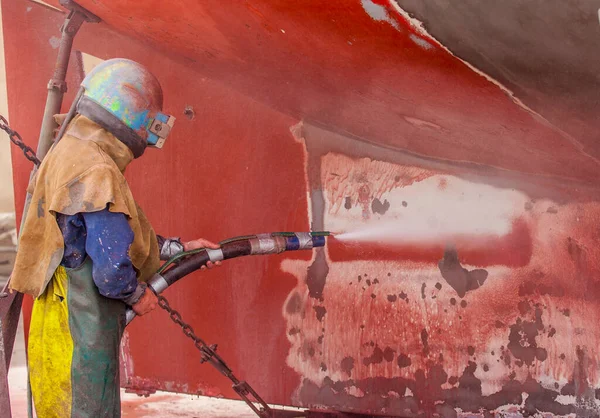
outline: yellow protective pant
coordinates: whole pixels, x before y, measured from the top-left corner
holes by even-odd
[[[28,352],[30,380],[35,408],[38,418],[59,418],[74,417],[81,418],[120,417],[119,360],[119,347],[125,323],[125,303],[100,296],[92,278],[92,263],[89,259],[76,269],[58,268],[45,291],[34,303],[29,335]]]

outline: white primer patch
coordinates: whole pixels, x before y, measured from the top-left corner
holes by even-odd
[[[361,0],[361,3],[365,11],[373,20],[378,21],[384,21],[392,25],[395,29],[400,30],[400,28],[397,22],[389,16],[387,10],[382,6],[375,3],[370,0]]]
[[[419,46],[427,50],[431,50],[433,47],[428,41],[413,34],[410,34],[409,38],[415,43]]]

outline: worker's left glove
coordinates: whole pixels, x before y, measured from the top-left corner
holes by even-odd
[[[184,246],[181,241],[179,237],[168,238],[164,238],[157,236],[160,252],[160,260],[167,260],[176,255],[184,251]]]

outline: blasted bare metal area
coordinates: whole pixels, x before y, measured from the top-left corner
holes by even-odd
[[[566,227],[570,221],[566,213],[579,205],[583,214],[590,194],[581,201],[576,195],[559,191],[556,184],[544,190],[543,181],[532,180],[531,185],[515,180],[513,186],[527,192],[515,202],[516,212],[523,216],[512,223],[513,233],[518,230],[516,251],[525,256],[505,265],[513,272],[514,299],[507,299],[501,310],[494,312],[495,299],[504,300],[502,295],[486,301],[508,276],[498,277],[496,272],[505,271],[483,262],[484,268],[463,267],[464,253],[452,246],[442,249],[434,263],[438,276],[412,284],[412,290],[397,287],[392,291],[389,277],[399,275],[399,284],[404,280],[402,270],[383,274],[389,278],[381,282],[381,272],[341,270],[353,275],[345,281],[350,294],[358,283],[357,301],[349,303],[360,311],[353,324],[358,328],[357,338],[375,334],[377,338],[368,340],[359,351],[350,347],[333,363],[326,355],[314,354],[322,376],[305,379],[298,389],[298,397],[306,405],[332,405],[346,411],[358,411],[417,417],[437,416],[452,417],[469,413],[491,416],[511,404],[523,417],[539,413],[555,415],[598,416],[593,383],[597,378],[589,374],[594,360],[582,345],[576,352],[557,353],[556,348],[569,332],[562,319],[556,317],[556,303],[573,291],[564,287],[563,281],[552,280],[552,264],[539,264],[538,233],[557,222]],[[369,199],[369,210],[374,216],[403,216],[402,208],[419,206],[418,200],[398,200],[386,192],[387,177],[376,169],[369,179],[347,174],[342,167],[334,164],[325,173],[336,180],[323,184],[327,214],[346,217],[361,214],[360,194],[366,185],[378,200],[374,206],[387,201],[391,206],[384,214],[376,213]],[[593,276],[592,257],[588,238],[573,230],[572,235],[557,243],[582,280]],[[328,277],[318,307],[327,309],[327,323],[339,323],[339,309],[345,309],[346,298],[340,298],[340,266],[346,259],[338,258],[329,263]],[[395,309],[416,320],[424,309],[430,325],[410,328],[415,337],[404,343],[401,335],[395,340],[387,338],[383,324],[399,334],[402,330],[391,325]],[[323,140],[337,134],[312,136],[318,143],[307,143],[307,150],[315,152],[309,162],[319,155],[319,169],[323,170],[322,161],[333,161],[327,155],[336,152],[336,142]],[[568,374],[571,383],[550,385],[534,371],[560,369],[562,375]],[[488,322],[478,319],[473,327],[481,327],[452,344],[445,342],[448,336],[477,319],[473,315],[483,316]],[[395,161],[394,152],[377,152],[377,146],[369,146],[374,170],[381,161]],[[446,193],[456,182],[448,176],[443,176],[437,193]],[[370,170],[359,154],[353,159],[344,157],[347,164],[360,165],[360,170]],[[329,332],[317,341],[325,347],[331,347],[334,329],[329,328]],[[564,319],[574,315],[569,303],[560,310]],[[566,360],[576,356],[581,357],[573,370]],[[499,186],[498,178],[477,180]],[[491,245],[488,250],[505,252],[510,249]],[[532,223],[532,217],[543,216],[544,224]],[[337,337],[346,342],[343,332],[353,332],[346,326]],[[353,154],[354,148],[348,145],[342,155]],[[369,253],[364,259],[376,263],[378,259]],[[574,396],[576,401],[566,401],[563,396]],[[466,364],[458,373],[455,364]],[[304,332],[310,333],[310,327],[300,325]],[[389,306],[381,306],[380,298]],[[351,189],[344,182],[353,182]]]

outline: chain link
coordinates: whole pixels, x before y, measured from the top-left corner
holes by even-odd
[[[158,295],[158,305],[168,313],[172,321],[182,328],[184,335],[189,338],[193,341],[195,346],[201,353],[201,363],[208,361],[207,354],[204,350],[209,349],[214,352],[214,348],[210,347],[199,337],[194,333],[193,329],[190,325],[183,321],[181,314],[177,311],[175,309],[171,308],[169,303],[164,296]],[[212,353],[208,353],[209,356]]]
[[[216,352],[217,345],[208,345],[199,337],[195,333],[192,327],[183,320],[181,314],[170,306],[165,296],[157,295],[159,307],[166,311],[169,315],[172,321],[182,328],[184,335],[194,341],[194,346],[201,352],[201,363],[209,362],[223,374],[233,382],[233,388],[238,394],[259,417],[269,418],[273,417],[272,411],[268,405],[248,383],[244,381],[239,381],[224,361]],[[261,405],[258,408],[249,397],[255,398],[253,399]]]
[[[42,162],[38,159],[34,150],[24,143],[19,133],[11,129],[8,122],[4,116],[0,115],[0,129],[4,131],[8,134],[11,141],[18,147],[23,151],[25,158],[32,162],[38,167]]]

